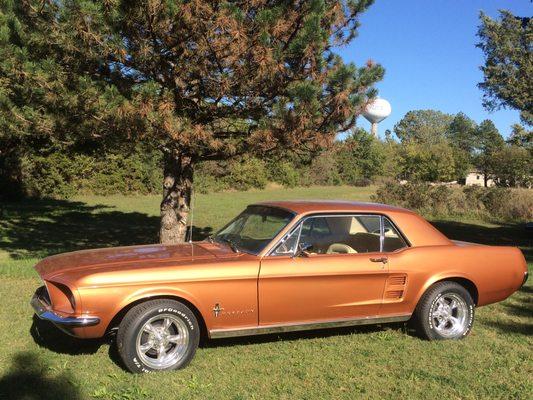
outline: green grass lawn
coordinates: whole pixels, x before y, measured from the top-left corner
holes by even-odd
[[[47,255],[75,249],[155,242],[158,228],[158,196],[128,197],[102,197],[90,196],[67,201],[47,200],[0,204],[0,297],[0,398],[71,399],[99,398],[106,399],[219,399],[294,399],[423,398],[475,399],[484,398],[520,399],[533,398],[533,339],[533,287],[530,283],[505,302],[478,309],[473,333],[465,340],[454,342],[426,342],[407,334],[402,325],[354,328],[208,341],[202,345],[190,366],[182,371],[133,376],[120,368],[113,346],[107,341],[78,341],[66,336],[47,324],[33,320],[29,299],[40,282],[32,267],[41,258]],[[196,196],[194,218],[195,236],[199,238],[216,230],[251,202],[279,199],[316,198],[368,200],[375,188],[313,187],[297,189],[270,189],[262,191],[232,192]],[[520,246],[526,255],[531,269],[533,241],[520,224],[485,223],[473,220],[438,219],[431,221],[451,238],[486,243]]]

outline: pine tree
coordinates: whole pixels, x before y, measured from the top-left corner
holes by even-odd
[[[525,129],[522,125],[518,124],[513,124],[511,127],[511,134],[507,142],[512,145],[520,147],[523,147],[527,149],[531,152],[533,152],[533,130],[529,130]]]
[[[475,164],[478,169],[484,176],[484,186],[488,187],[488,180],[496,176],[495,169],[496,169],[494,155],[504,147],[505,143],[503,138],[494,124],[491,120],[484,120],[479,125],[476,131],[477,142],[476,147]]]
[[[281,149],[307,154],[331,145],[337,133],[350,129],[368,100],[376,95],[372,85],[383,77],[383,67],[370,62],[361,67],[344,63],[334,49],[349,43],[356,35],[358,16],[373,3],[369,0],[330,1],[326,0],[300,1],[271,0],[235,1],[117,0],[13,1],[3,0],[2,10],[11,20],[1,31],[4,48],[10,49],[1,69],[11,71],[10,77],[0,83],[6,101],[2,106],[2,115],[10,124],[20,126],[20,136],[32,140],[40,135],[57,137],[56,143],[62,143],[61,135],[76,143],[85,141],[112,146],[127,142],[141,142],[163,151],[164,175],[160,238],[163,243],[181,242],[185,235],[195,165],[204,160],[221,160],[248,153],[259,155]],[[20,87],[24,93],[20,101],[13,93]],[[27,76],[42,85],[28,85]],[[24,115],[28,103],[31,115]],[[21,74],[15,69],[22,62]]]
[[[481,67],[485,80],[478,85],[484,92],[483,104],[490,111],[504,107],[519,110],[522,121],[529,125],[533,124],[533,70],[533,59],[531,48],[533,41],[533,20],[528,17],[518,17],[505,10],[500,12],[500,20],[494,20],[482,12],[480,16],[481,24],[478,31],[480,41],[477,46],[482,49],[485,56],[485,64]]]
[[[456,179],[461,179],[465,177],[472,163],[472,153],[476,145],[477,138],[476,136],[476,132],[477,125],[474,121],[463,113],[459,112],[454,117],[447,130],[446,135],[453,150],[456,172]]]
[[[476,123],[470,118],[460,111],[454,117],[447,130],[446,135],[452,145],[468,153],[472,152],[476,144]]]

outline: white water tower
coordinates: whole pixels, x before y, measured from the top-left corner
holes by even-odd
[[[386,100],[378,97],[368,104],[364,110],[363,115],[371,124],[371,132],[376,138],[378,135],[378,123],[385,119],[390,115],[392,110],[390,103]]]

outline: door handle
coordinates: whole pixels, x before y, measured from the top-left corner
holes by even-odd
[[[373,257],[369,259],[371,260],[369,261],[374,262],[380,262],[384,264],[386,264],[388,262],[388,258],[386,257],[377,257],[375,258]]]

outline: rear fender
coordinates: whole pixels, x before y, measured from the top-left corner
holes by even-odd
[[[478,292],[478,287],[474,279],[471,275],[463,273],[464,271],[451,270],[449,271],[441,272],[438,274],[433,275],[422,285],[420,289],[416,295],[416,300],[415,304],[418,304],[421,298],[428,289],[436,283],[439,282],[448,280],[453,281],[459,279],[463,279],[469,281],[474,287]]]

